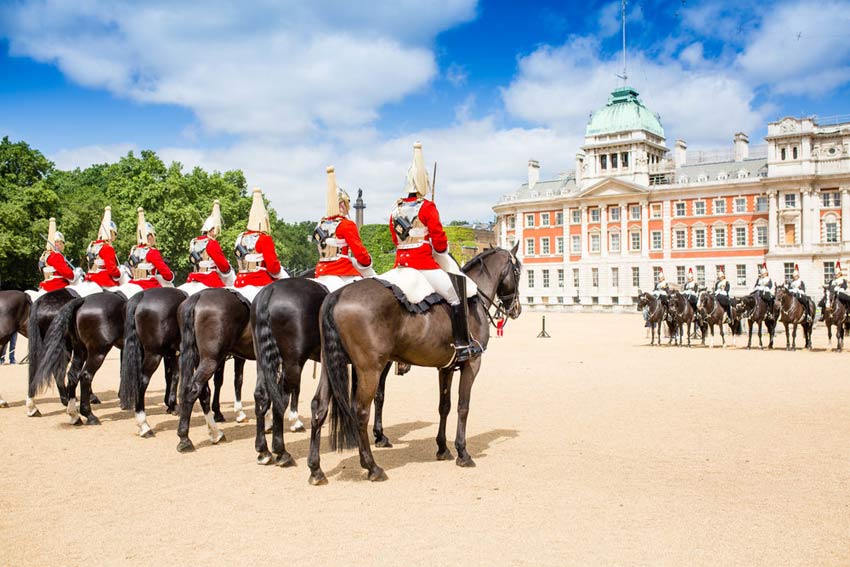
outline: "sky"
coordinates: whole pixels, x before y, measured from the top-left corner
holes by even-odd
[[[623,71],[620,2],[602,1],[373,0],[367,4],[338,0],[229,2],[150,0],[141,3],[117,0],[0,0],[0,135],[27,142],[65,169],[113,161],[130,151],[153,149],[166,161],[213,170],[243,169],[251,187],[260,186],[284,220],[315,220],[323,214],[326,165],[335,165],[339,184],[351,193],[364,189],[367,222],[382,222],[401,193],[414,142],[422,141],[426,163],[437,163],[436,198],[443,220],[490,221],[494,202],[526,181],[528,159],[540,160],[542,179],[572,171],[590,113],[603,106]],[[660,114],[668,142],[684,138],[690,150],[728,147],[737,131],[748,133],[752,144],[761,144],[768,122],[787,116],[850,114],[850,0],[765,2],[672,0],[629,0],[627,4],[627,76],[647,106]]]

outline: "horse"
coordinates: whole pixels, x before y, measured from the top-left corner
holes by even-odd
[[[8,344],[13,334],[17,332],[26,337],[28,333],[28,323],[31,301],[30,296],[21,291],[13,290],[2,290],[0,293],[0,349],[4,349]],[[8,403],[0,396],[0,408],[8,408]],[[10,362],[12,353],[10,352]]]
[[[775,301],[778,307],[778,321],[784,325],[786,340],[786,350],[796,350],[796,337],[798,325],[802,325],[805,339],[805,348],[812,349],[811,336],[813,325],[813,319],[809,320],[807,316],[806,311],[801,301],[783,285],[776,285]],[[809,304],[810,309],[809,314],[814,314],[814,305],[811,299],[807,297],[805,299]],[[789,336],[789,325],[792,325],[792,332]]]
[[[677,346],[682,346],[682,340],[683,326],[687,336],[688,346],[691,347],[691,328],[695,323],[695,312],[692,305],[684,295],[677,290],[670,291],[669,306],[669,311],[671,319],[673,323],[673,333],[671,333],[677,341]]]
[[[748,331],[749,335],[747,349],[751,349],[753,329],[754,324],[758,323],[758,328],[759,348],[763,349],[762,332],[762,325],[764,324],[768,331],[769,337],[769,349],[773,348],[775,334],[776,320],[775,314],[771,312],[769,304],[764,300],[760,292],[755,291],[747,295],[738,299],[742,306],[744,315],[748,320]]]
[[[710,329],[711,335],[710,348],[714,348],[714,327],[718,326],[722,342],[722,346],[725,348],[724,320],[726,312],[721,304],[716,298],[714,293],[707,290],[700,291],[697,307],[701,323],[702,335],[702,345],[705,345],[706,331]]]
[[[662,325],[666,317],[666,311],[664,305],[660,299],[648,292],[639,292],[639,297],[636,310],[641,311],[645,308],[649,308],[649,315],[648,320],[651,330],[651,347],[655,342],[655,337],[656,325],[658,329],[658,346],[661,346]]]
[[[835,291],[831,286],[823,285],[824,297],[822,301],[823,306],[822,308],[823,318],[827,328],[829,341],[830,345],[832,340],[832,326],[836,325],[836,352],[842,352],[845,332],[850,326],[848,323],[848,313],[845,304],[839,300]]]
[[[386,480],[386,475],[373,458],[367,432],[371,403],[388,362],[396,361],[414,365],[439,368],[440,423],[436,439],[438,460],[448,460],[454,456],[446,445],[446,423],[451,404],[451,384],[456,366],[460,369],[457,431],[455,441],[458,467],[476,466],[466,447],[466,432],[472,386],[482,363],[481,356],[456,364],[449,305],[442,301],[420,315],[411,314],[399,301],[394,291],[375,279],[369,278],[349,284],[326,297],[321,311],[322,357],[322,375],[312,403],[311,438],[308,462],[311,485],[326,484],[327,479],[320,466],[320,443],[321,429],[330,408],[331,428],[330,443],[332,448],[359,447],[360,463],[371,481]],[[515,320],[520,314],[519,287],[522,265],[516,257],[517,245],[510,251],[499,248],[490,248],[474,257],[461,270],[478,285],[477,294],[469,303],[469,327],[472,335],[486,348],[489,338],[489,324],[504,314]],[[348,366],[350,362],[353,370],[350,388]],[[488,312],[492,306],[497,310],[495,318]]]
[[[178,315],[179,306],[189,297],[184,291],[170,287],[148,289],[135,295],[128,301],[125,316],[119,397],[122,409],[134,409],[140,436],[144,438],[153,436],[154,432],[147,423],[145,409],[145,394],[151,378],[162,359],[165,364],[166,391],[164,401],[167,413],[177,415],[178,354],[181,339]],[[235,397],[234,408],[237,413],[236,422],[243,422],[247,417],[242,409],[241,392],[243,379],[244,359],[236,357],[234,361],[235,373]],[[220,410],[220,392],[223,382],[224,367],[222,363],[216,370],[214,380],[215,389],[212,406],[215,422],[226,421]]]

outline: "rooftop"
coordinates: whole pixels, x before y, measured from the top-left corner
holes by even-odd
[[[644,130],[663,138],[664,132],[659,115],[650,111],[640,99],[636,90],[631,87],[625,86],[613,90],[606,106],[593,113],[586,127],[586,137],[635,130]]]

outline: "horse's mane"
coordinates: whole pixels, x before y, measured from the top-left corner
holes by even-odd
[[[476,264],[481,263],[490,256],[500,251],[508,251],[498,247],[492,247],[494,248],[489,248],[478,254],[466,263],[461,269],[462,272],[466,273],[473,268]],[[522,262],[515,256],[514,256],[517,266],[522,270]]]

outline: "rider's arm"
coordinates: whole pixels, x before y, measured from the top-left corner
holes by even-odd
[[[371,265],[372,260],[370,254],[363,244],[355,223],[349,220],[343,220],[337,228],[337,235],[345,240],[351,252],[358,264],[364,267]]]
[[[231,266],[223,252],[220,243],[214,239],[209,239],[206,247],[206,251],[211,260],[215,263],[216,267],[221,273],[226,274],[231,270]]]
[[[121,278],[121,273],[118,266],[117,257],[114,248],[109,245],[103,245],[99,253],[99,255],[104,263],[103,269],[113,280],[117,281]]]
[[[448,247],[447,237],[440,220],[439,214],[435,205],[430,200],[425,200],[421,207],[418,215],[423,224],[427,227],[430,240],[433,248],[436,252],[441,253],[445,252]]]
[[[66,259],[59,252],[55,252],[49,255],[47,263],[54,268],[57,275],[69,281],[74,279],[74,274]]]
[[[166,281],[173,281],[174,277],[173,273],[164,261],[159,250],[157,249],[149,249],[146,259],[155,267],[159,275]]]
[[[281,266],[275,250],[274,243],[270,236],[264,234],[259,237],[256,246],[256,250],[263,255],[264,264],[268,273],[273,277],[278,277],[281,273]]]

